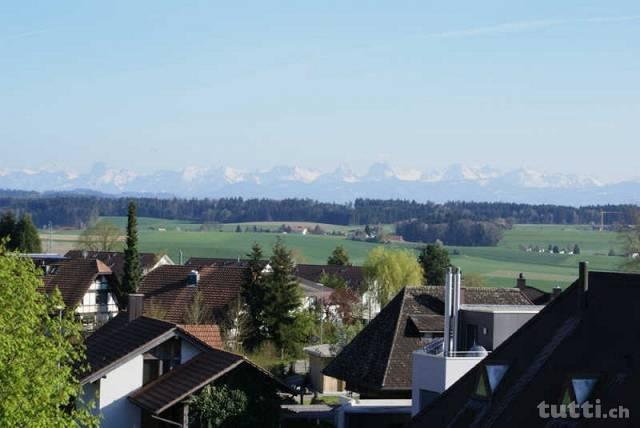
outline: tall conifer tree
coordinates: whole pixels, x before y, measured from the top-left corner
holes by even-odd
[[[140,258],[138,250],[137,220],[136,207],[135,201],[130,201],[128,208],[127,235],[126,246],[124,253],[124,271],[122,283],[122,289],[120,293],[121,301],[126,305],[125,299],[123,299],[125,295],[136,292],[141,280]]]

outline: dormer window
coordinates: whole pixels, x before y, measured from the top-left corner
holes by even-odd
[[[508,370],[509,366],[505,364],[486,364],[480,369],[480,373],[474,394],[476,398],[483,399],[488,399],[495,391]]]
[[[579,405],[581,405],[587,401],[588,401],[597,382],[597,377],[593,376],[576,376],[571,378],[569,382],[567,382],[562,394],[562,404],[568,405],[574,402]]]

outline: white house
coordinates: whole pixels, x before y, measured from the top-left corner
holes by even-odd
[[[130,295],[127,311],[122,313],[87,338],[86,345],[86,355],[89,369],[78,375],[83,389],[83,400],[78,405],[92,401],[96,404],[93,412],[101,417],[101,426],[105,428],[137,428],[167,426],[188,426],[190,398],[205,386],[215,382],[224,382],[227,374],[234,372],[255,382],[267,382],[276,390],[292,392],[267,372],[254,365],[243,357],[215,348],[221,341],[219,337],[211,343],[211,336],[202,325],[195,329],[143,316],[143,294]],[[212,326],[210,333],[219,335],[218,329]]]

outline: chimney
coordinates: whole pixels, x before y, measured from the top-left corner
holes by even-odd
[[[451,331],[452,299],[453,277],[452,267],[449,267],[446,273],[445,279],[444,296],[444,323],[445,321],[444,330],[444,356],[449,356],[451,348],[451,337],[450,333]]]
[[[454,353],[457,351],[458,339],[458,332],[459,316],[461,301],[461,291],[462,273],[460,268],[456,268],[455,271],[453,285],[452,313],[452,343],[453,341],[452,350]]]
[[[562,290],[559,286],[555,286],[552,290],[551,298],[551,302],[553,300],[561,294]]]
[[[517,288],[522,289],[524,289],[526,286],[526,278],[525,278],[523,273],[520,273],[517,279],[516,284]]]
[[[143,315],[144,305],[144,294],[128,294],[128,305],[127,309],[128,315],[128,320],[129,322],[133,321]]]
[[[587,299],[588,295],[589,283],[589,279],[588,262],[579,262],[579,299],[580,308],[585,309],[588,304]]]

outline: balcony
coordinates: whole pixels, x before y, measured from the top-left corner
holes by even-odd
[[[442,393],[470,370],[477,364],[486,357],[486,354],[482,354],[473,351],[457,352],[452,352],[448,357],[441,354],[433,354],[422,349],[413,352],[412,379],[413,414],[417,413],[426,403],[422,403],[420,397],[424,397],[428,395],[434,397]]]

